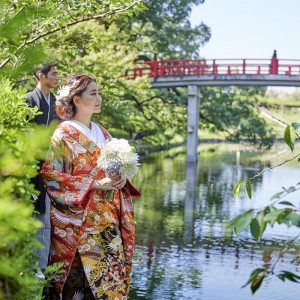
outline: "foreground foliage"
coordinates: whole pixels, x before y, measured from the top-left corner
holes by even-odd
[[[23,100],[25,91],[21,88],[15,90],[10,80],[0,82],[0,230],[1,234],[0,245],[0,299],[33,299],[33,295],[36,295],[36,299],[40,299],[41,292],[43,288],[55,274],[57,266],[49,267],[46,272],[47,280],[40,279],[35,276],[37,269],[36,257],[34,248],[42,246],[35,240],[35,236],[41,223],[33,217],[33,209],[32,194],[37,193],[30,182],[30,178],[36,176],[37,172],[36,159],[44,157],[49,144],[49,136],[54,128],[48,129],[44,127],[35,128],[28,122],[36,114],[36,110],[28,107]]]
[[[300,228],[300,212],[299,203],[297,204],[290,201],[285,201],[284,198],[292,193],[299,192],[300,188],[300,181],[293,186],[287,187],[282,187],[282,190],[272,196],[270,204],[260,209],[251,209],[236,217],[229,223],[229,227],[233,228],[234,233],[237,235],[243,231],[250,227],[251,236],[257,241],[261,238],[268,224],[272,227],[276,224],[280,225],[284,224],[289,227],[293,226],[294,227]],[[263,281],[268,277],[274,275],[283,281],[288,280],[298,283],[300,283],[300,276],[291,272],[282,270],[275,272],[275,266],[289,248],[293,247],[293,242],[297,240],[300,236],[300,232],[293,240],[289,241],[285,248],[282,250],[277,259],[271,267],[267,268],[258,268],[253,271],[248,281],[244,286],[250,285],[253,294],[259,289]],[[251,178],[242,179],[234,186],[234,195],[236,199],[239,199],[242,188],[244,184],[246,195],[251,199],[252,195],[251,185],[250,181],[256,178],[265,172],[281,165],[298,157],[298,163],[300,160],[300,152],[288,160],[283,162],[278,165],[262,171]],[[286,126],[284,137],[285,142],[293,152],[296,139],[296,131],[300,126],[298,123],[294,123]],[[299,257],[296,257],[291,263],[299,265]]]

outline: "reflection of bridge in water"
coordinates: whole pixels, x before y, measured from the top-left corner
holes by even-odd
[[[137,67],[131,71],[125,73],[125,77],[134,78],[144,76],[149,76],[153,88],[165,88],[188,87],[188,115],[187,138],[187,154],[186,158],[187,162],[197,162],[198,131],[199,115],[200,93],[199,87],[204,86],[295,86],[300,87],[300,60],[284,59],[278,59],[275,51],[272,59],[208,59],[185,60],[157,60],[141,62],[136,63]]]

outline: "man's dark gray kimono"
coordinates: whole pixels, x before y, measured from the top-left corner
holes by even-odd
[[[36,190],[40,191],[40,195],[37,197],[35,197],[35,210],[40,213],[35,217],[43,223],[43,227],[39,230],[38,235],[40,236],[38,239],[45,248],[37,251],[37,255],[41,257],[40,266],[41,270],[47,268],[50,245],[50,235],[51,231],[50,218],[50,200],[45,191],[44,185],[42,180],[39,175],[32,179],[32,183],[34,184]],[[54,120],[59,121],[55,111],[55,97],[50,91],[50,108],[41,90],[37,87],[33,91],[26,94],[25,97],[27,98],[26,102],[32,107],[38,106],[38,111],[44,113],[34,117],[32,121],[38,124],[44,124],[47,126]],[[40,169],[42,168],[44,161],[39,162]]]

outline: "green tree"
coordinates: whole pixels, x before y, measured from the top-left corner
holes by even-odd
[[[200,109],[200,123],[203,128],[209,128],[223,132],[227,138],[233,141],[238,142],[244,138],[254,145],[258,145],[261,147],[269,147],[273,144],[274,137],[271,133],[271,129],[267,127],[265,120],[259,116],[258,102],[265,92],[265,88],[247,87],[240,88],[235,87],[203,88],[202,91]]]
[[[193,6],[202,4],[205,0],[188,0],[184,1],[172,0],[145,0],[144,3],[147,8],[138,15],[132,18],[124,25],[120,21],[116,21],[117,26],[128,36],[128,43],[136,42],[136,46],[139,51],[140,58],[151,60],[154,58],[154,53],[158,53],[158,57],[166,59],[185,58],[183,59],[194,58],[199,58],[199,50],[202,45],[208,41],[211,35],[210,30],[206,25],[201,22],[198,26],[192,27],[189,18]]]
[[[1,44],[1,56],[0,69],[2,73],[11,76],[17,76],[31,69],[34,64],[44,59],[45,52],[38,42],[53,33],[64,31],[77,24],[85,22],[89,20],[112,20],[117,17],[120,18],[131,16],[134,12],[138,12],[141,6],[135,5],[141,2],[141,0],[131,1],[95,1],[97,0],[87,1],[80,0],[72,1],[45,1],[37,0],[29,1],[17,0],[15,1],[1,0],[0,21],[0,31],[2,39]]]

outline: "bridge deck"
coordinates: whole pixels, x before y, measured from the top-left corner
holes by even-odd
[[[150,80],[153,88],[163,88],[180,87],[184,87],[189,85],[206,86],[287,86],[300,87],[300,76],[292,75],[257,75],[235,74],[230,75],[200,75],[186,76],[188,75],[180,76],[150,77]]]

